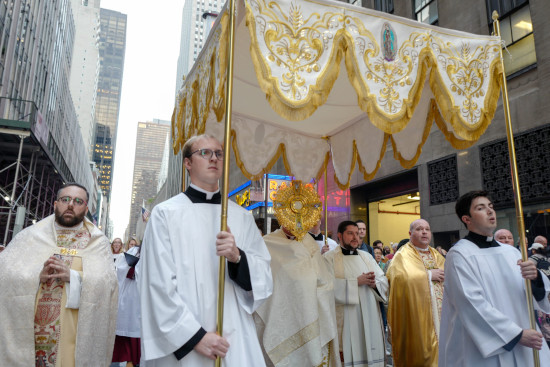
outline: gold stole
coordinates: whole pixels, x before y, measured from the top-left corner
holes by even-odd
[[[434,319],[434,324],[439,325],[441,318],[441,314],[443,294],[443,283],[432,280],[432,284],[434,295],[436,307],[437,309],[431,311],[437,311],[433,314],[438,318]],[[423,263],[426,270],[438,269],[439,267],[434,257],[431,252],[425,252],[417,250]],[[437,327],[436,331],[439,337],[439,327]]]
[[[35,308],[35,354],[36,366],[45,367],[59,366],[62,362],[63,367],[68,366],[74,366],[74,362],[78,316],[78,310],[66,308],[67,298],[64,288],[65,282],[55,279],[47,283],[41,283],[36,299]],[[79,271],[82,277],[82,259],[79,255],[79,250],[85,248],[88,244],[91,236],[87,228],[83,227],[78,230],[65,229],[57,230],[57,241],[58,251],[53,255],[60,257],[72,270]]]

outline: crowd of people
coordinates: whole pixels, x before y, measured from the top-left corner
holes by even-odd
[[[335,240],[322,233],[320,220],[306,234],[284,226],[262,237],[251,214],[233,202],[228,202],[227,229],[220,231],[221,199],[218,183],[221,176],[224,156],[221,143],[211,136],[203,135],[190,138],[183,147],[183,160],[191,182],[186,191],[154,207],[142,243],[132,238],[125,245],[119,237],[111,242],[85,217],[89,196],[84,186],[70,182],[59,189],[53,215],[20,232],[0,255],[0,362],[7,366],[210,366],[216,358],[222,358],[222,366],[278,367],[405,366],[533,366],[533,348],[539,351],[541,366],[550,366],[550,287],[546,237],[538,236],[530,247],[530,259],[523,261],[509,230],[496,231],[496,214],[488,193],[474,190],[461,196],[456,204],[456,214],[469,233],[448,250],[432,247],[431,225],[423,218],[410,222],[409,237],[389,247],[378,241],[365,244],[366,226],[363,220],[340,222]],[[216,332],[219,256],[225,257],[224,315],[223,336]],[[530,284],[539,327],[531,329],[524,285]]]

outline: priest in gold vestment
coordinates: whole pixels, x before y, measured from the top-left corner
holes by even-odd
[[[439,252],[429,246],[431,239],[431,230],[427,221],[420,219],[411,223],[410,230],[410,242],[405,245],[396,253],[391,262],[386,275],[390,284],[388,310],[388,324],[390,330],[394,367],[436,367],[438,362],[438,347],[439,329],[443,292],[444,270],[444,258]]]
[[[339,350],[335,310],[334,283],[334,275],[329,263],[322,257],[317,242],[306,232],[315,225],[320,217],[320,199],[313,189],[294,180],[292,186],[278,190],[274,203],[275,213],[282,228],[263,237],[271,256],[271,268],[273,279],[273,294],[254,312],[254,320],[267,367],[340,367]]]
[[[320,253],[317,242],[309,235],[304,236],[302,241],[297,241],[291,233],[283,228],[263,237],[271,256],[271,266],[274,288],[272,296],[255,312],[254,317],[267,366],[288,367],[315,367],[319,366],[332,367],[340,366],[332,271]]]
[[[99,229],[84,217],[87,211],[88,194],[85,188],[77,184],[64,184],[58,192],[54,205],[55,213],[17,234],[0,257],[0,314],[2,318],[0,325],[0,365],[14,367],[42,366],[46,367],[63,366],[109,366],[112,355],[116,322],[118,286],[108,240]]]

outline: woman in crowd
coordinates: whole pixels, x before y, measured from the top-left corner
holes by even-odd
[[[136,238],[133,237],[128,240],[127,245],[126,247],[127,251],[136,246],[139,246],[137,241]]]
[[[123,253],[124,253],[123,244],[122,240],[120,238],[116,238],[112,241],[111,246],[111,248],[113,256],[113,259],[116,264],[117,259],[118,259],[124,256]]]

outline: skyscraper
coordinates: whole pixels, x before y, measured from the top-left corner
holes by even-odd
[[[208,36],[208,33],[211,28],[212,16],[207,16],[205,20],[203,17],[204,14],[217,15],[222,8],[225,2],[224,0],[186,0],[184,6],[182,13],[182,23],[180,47],[180,54],[178,58],[176,89],[176,93],[181,88],[183,75],[184,77],[192,67],[200,52]]]
[[[0,2],[0,42],[2,49],[0,56],[0,166],[0,206],[6,208],[0,214],[0,241],[6,244],[17,231],[52,213],[57,190],[64,182],[76,181],[87,187],[91,195],[90,212],[96,211],[92,174],[89,164],[89,158],[84,148],[69,87],[69,78],[72,65],[72,54],[75,41],[75,25],[70,0],[33,1],[25,0]]]
[[[70,89],[74,104],[78,121],[82,135],[85,149],[90,160],[92,156],[93,139],[95,131],[95,106],[97,91],[97,87],[99,68],[99,41],[100,19],[100,0],[85,1],[79,0],[71,0],[71,4],[73,12],[75,24],[75,37],[70,78]]]
[[[95,142],[93,158],[99,168],[100,176],[99,184],[109,203],[111,193],[117,126],[118,122],[125,52],[127,21],[127,16],[122,13],[105,9],[100,9],[100,40],[99,44],[100,66],[97,91],[96,108],[96,121]]]
[[[141,218],[141,207],[144,202],[154,197],[157,193],[158,178],[163,158],[165,145],[170,128],[170,121],[158,120],[156,119],[152,122],[139,122],[137,132],[135,156],[132,190],[129,231],[129,236],[136,236],[136,224]]]

